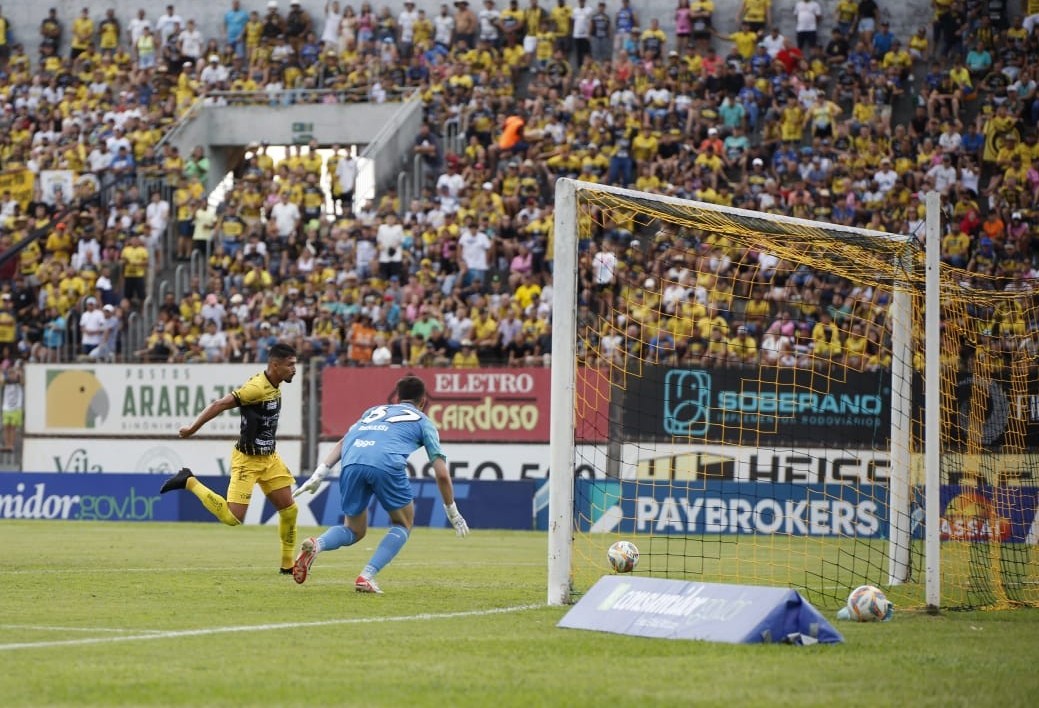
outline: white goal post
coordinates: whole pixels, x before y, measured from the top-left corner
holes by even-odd
[[[548,541],[548,605],[562,605],[572,602],[575,480],[574,476],[577,379],[577,335],[579,204],[582,193],[605,193],[722,214],[737,221],[760,222],[763,218],[780,226],[822,229],[839,236],[906,241],[904,236],[698,202],[562,178],[555,185],[552,335],[551,409]],[[890,307],[892,326],[891,416],[890,423],[891,468],[888,495],[888,584],[896,585],[906,581],[910,575],[911,499],[910,463],[913,295],[899,286],[896,279]],[[939,348],[940,201],[937,192],[927,194],[926,289],[926,399],[928,403],[925,422],[926,520],[939,519],[940,463]],[[925,524],[926,597],[928,605],[939,605],[939,524]],[[893,270],[912,267],[910,256],[892,266]]]

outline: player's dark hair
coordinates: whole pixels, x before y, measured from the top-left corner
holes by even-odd
[[[426,391],[425,385],[422,379],[413,375],[409,375],[400,379],[396,386],[396,396],[399,401],[408,401],[418,404],[425,397]]]
[[[268,356],[269,359],[285,359],[297,356],[296,350],[290,345],[282,342],[278,342],[271,346]]]

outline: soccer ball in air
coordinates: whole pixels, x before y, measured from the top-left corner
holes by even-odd
[[[847,600],[847,607],[850,618],[860,622],[884,621],[891,618],[893,611],[893,606],[881,589],[871,585],[863,585],[854,589],[850,594]]]
[[[615,571],[619,573],[626,573],[631,571],[637,566],[639,559],[639,552],[636,546],[629,541],[617,541],[610,546],[607,554],[610,564]]]

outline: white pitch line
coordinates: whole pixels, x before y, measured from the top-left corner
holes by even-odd
[[[237,567],[232,570],[225,566],[196,566],[192,567],[167,567],[119,568],[118,573],[146,574],[151,573],[180,573],[203,572],[225,571],[237,573],[248,572],[266,573],[272,575],[277,575],[277,571],[269,566],[261,567]],[[28,569],[0,570],[0,576],[13,575],[88,574],[112,573],[112,568],[36,568]]]
[[[119,568],[117,572],[138,574],[155,573],[179,573],[225,571],[237,573],[246,572],[262,573],[276,575],[276,571],[269,566],[257,567],[236,567],[232,571],[225,566],[196,566],[192,567],[165,567]],[[112,573],[112,568],[28,568],[24,569],[14,569],[0,570],[0,576],[67,574],[91,574]],[[538,567],[545,565],[543,561],[539,562],[519,563],[503,561],[499,562],[481,563],[482,566]],[[394,562],[395,567],[440,567],[443,563],[415,561],[398,561]]]
[[[254,625],[207,628],[158,632],[143,634],[87,638],[83,639],[0,644],[0,651],[41,648],[74,646],[174,638],[205,636],[219,634],[349,625],[446,619],[503,614],[539,608],[545,605],[523,605],[501,608],[445,613],[425,613],[413,615],[390,617],[371,617]]]
[[[91,574],[112,573],[112,568],[64,568],[37,568],[29,569],[0,570],[0,576],[16,575]],[[198,572],[202,571],[209,572],[227,570],[227,566],[211,566],[209,567],[154,568],[118,568],[118,574],[129,573],[135,574],[152,573],[175,573]],[[253,568],[244,567],[234,569],[234,573],[249,572],[265,572],[271,574],[277,573],[269,567],[261,568],[257,567]]]
[[[144,633],[160,633],[169,630],[149,630],[134,628],[110,628],[88,627],[72,627],[41,625],[15,624],[0,624],[0,630],[9,630],[18,629],[38,631],[90,632],[131,633],[131,632]]]

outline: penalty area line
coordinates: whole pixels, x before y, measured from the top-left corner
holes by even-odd
[[[545,606],[532,604],[508,607],[444,613],[423,613],[412,615],[381,617],[369,617],[237,626],[203,628],[191,630],[178,630],[157,632],[145,630],[137,634],[97,637],[78,639],[0,644],[0,651],[8,651],[24,649],[93,645],[131,641],[140,641],[205,636],[224,634],[349,625],[372,624],[449,619],[497,615],[536,609]]]

